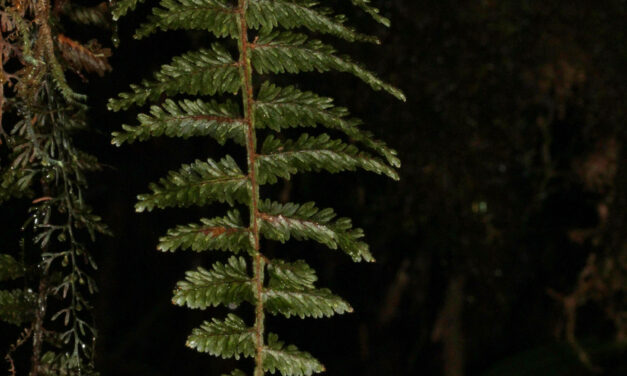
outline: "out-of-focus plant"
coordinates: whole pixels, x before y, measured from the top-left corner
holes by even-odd
[[[0,5],[0,55],[3,63],[0,73],[0,141],[4,157],[0,165],[0,204],[12,198],[30,200],[20,245],[3,243],[0,258],[0,279],[6,287],[0,291],[0,319],[24,329],[5,355],[11,374],[25,373],[20,367],[30,368],[29,375],[95,375],[93,359],[96,333],[89,311],[91,305],[89,296],[97,290],[91,272],[96,266],[89,244],[94,241],[97,233],[107,233],[107,229],[85,201],[86,172],[100,170],[97,158],[75,147],[73,134],[87,127],[85,97],[71,88],[65,72],[73,72],[84,79],[83,73],[95,73],[102,75],[110,69],[108,62],[110,51],[94,41],[80,43],[62,33],[62,16],[86,24],[106,24],[108,17],[105,4],[90,8],[76,6],[68,1],[1,0]],[[15,363],[14,356],[19,347],[24,348],[31,343],[30,366]]]

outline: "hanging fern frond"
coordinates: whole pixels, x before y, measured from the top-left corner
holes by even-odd
[[[208,307],[220,305],[238,305],[244,301],[252,301],[253,297],[251,287],[252,279],[246,272],[247,263],[243,257],[229,257],[227,265],[219,262],[214,263],[210,271],[200,268],[195,271],[187,271],[185,281],[178,282],[177,287],[174,293],[173,303],[177,305],[185,305],[190,308],[197,309],[205,309]]]
[[[182,166],[180,170],[170,172],[167,178],[160,179],[159,183],[154,183],[149,186],[152,193],[139,195],[136,207],[136,212],[150,211],[156,207],[162,209],[169,207],[184,207],[193,205],[202,206],[212,202],[227,202],[232,205],[236,202],[245,203],[249,197],[250,184],[245,175],[229,155],[218,162],[209,159],[205,162],[198,160],[191,164]]]
[[[222,218],[206,219],[201,219],[199,224],[192,224],[181,226],[168,230],[167,235],[160,238],[157,248],[162,251],[174,251],[180,249],[184,250],[189,249],[195,251],[218,250],[229,251],[236,253],[242,250],[250,250],[250,244],[248,227],[245,227],[238,211],[233,210],[228,212],[227,216]]]
[[[230,100],[225,103],[219,103],[215,101],[205,102],[199,99],[194,101],[189,100],[175,101],[168,99],[160,106],[151,106],[149,114],[139,114],[138,118],[140,125],[136,126],[123,125],[124,132],[113,132],[113,143],[118,146],[125,142],[132,143],[137,140],[144,141],[151,137],[161,136],[187,138],[201,136],[210,136],[222,145],[230,138],[240,145],[245,145],[246,122],[240,116],[240,110],[238,105]]]
[[[303,259],[293,262],[268,258],[262,251],[263,238],[284,243],[291,239],[315,241],[332,249],[339,249],[356,261],[374,261],[361,229],[353,227],[350,218],[338,218],[332,209],[318,209],[313,202],[304,204],[280,203],[260,198],[260,187],[303,172],[316,171],[340,172],[361,169],[397,179],[400,163],[395,151],[360,127],[361,121],[349,117],[348,109],[333,105],[333,99],[291,86],[280,87],[272,83],[272,74],[339,71],[352,74],[375,90],[382,90],[401,100],[405,99],[403,93],[351,59],[337,54],[333,47],[301,33],[305,31],[334,36],[349,41],[379,42],[376,38],[358,32],[346,24],[346,18],[310,0],[237,0],[163,0],[135,35],[145,37],[158,30],[204,30],[223,40],[206,49],[188,53],[163,66],[152,81],[144,81],[109,102],[109,109],[117,111],[135,105],[165,101],[151,106],[149,113],[138,115],[139,126],[123,126],[123,131],[113,133],[113,143],[118,144],[162,136],[186,138],[207,135],[223,145],[228,139],[246,148],[246,171],[229,156],[219,161],[199,161],[186,165],[150,186],[152,193],[138,196],[137,211],[171,207],[202,206],[216,202],[248,206],[248,222],[234,208],[226,216],[175,227],[159,239],[158,249],[164,251],[190,250],[200,252],[216,250],[238,253],[225,263],[215,262],[211,268],[189,271],[174,292],[173,304],[201,310],[220,305],[235,309],[250,304],[254,310],[254,322],[249,323],[234,314],[210,319],[193,331],[186,344],[193,349],[223,358],[254,358],[254,376],[277,372],[283,375],[310,375],[324,371],[323,365],[311,355],[278,340],[278,336],[264,331],[265,314],[319,318],[352,312],[351,305],[328,289],[316,287],[316,273]],[[314,128],[320,126],[346,136],[347,140],[324,134],[302,134],[294,140],[270,133],[258,148],[257,141],[260,131],[279,133],[288,128]],[[241,107],[228,100],[221,103],[200,98],[176,100],[175,96],[210,96],[239,95]],[[351,1],[382,24],[390,24],[367,0]],[[113,12],[123,14],[137,2],[127,0]],[[241,370],[234,370],[229,376],[245,376]],[[235,51],[233,41],[237,42],[237,60],[228,51]]]
[[[159,72],[154,75],[155,81],[143,81],[141,85],[131,85],[132,92],[119,94],[119,99],[109,101],[109,109],[114,110],[126,109],[133,105],[142,105],[149,100],[157,100],[163,93],[169,96],[178,94],[201,95],[214,95],[218,93],[236,93],[239,88],[239,73],[238,64],[220,44],[214,44],[211,49],[203,49],[174,58],[171,64],[163,66]]]

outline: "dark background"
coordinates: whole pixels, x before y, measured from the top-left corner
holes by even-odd
[[[582,291],[580,276],[591,254],[596,255],[599,283],[606,287],[573,295],[578,304],[575,335],[604,375],[627,375],[625,318],[621,326],[607,316],[610,309],[625,312],[627,173],[625,165],[627,42],[625,23],[627,6],[624,1],[534,1],[372,0],[393,21],[391,29],[382,28],[344,1],[331,1],[338,10],[351,15],[351,23],[382,38],[382,46],[335,43],[341,49],[404,91],[409,101],[401,103],[344,74],[290,76],[302,88],[333,96],[356,116],[366,120],[364,126],[398,150],[403,164],[400,183],[365,173],[297,175],[290,183],[262,189],[262,196],[301,202],[315,200],[320,207],[332,207],[364,229],[377,264],[353,264],[347,256],[311,242],[263,243],[265,250],[278,256],[307,259],[318,271],[320,283],[350,301],[356,312],[323,320],[269,317],[267,328],[322,360],[330,375],[591,375],[567,342],[563,301],[550,296]],[[243,157],[243,151],[229,144],[225,148],[210,140],[175,140],[162,138],[119,148],[109,145],[110,133],[125,124],[135,124],[136,109],[122,113],[106,112],[106,101],[186,50],[206,45],[212,39],[201,33],[167,32],[137,42],[129,36],[147,12],[146,6],[119,24],[120,45],[111,59],[112,73],[87,85],[95,133],[78,137],[108,168],[90,178],[89,200],[116,236],[95,243],[100,292],[95,298],[95,313],[99,334],[97,364],[103,375],[221,374],[237,365],[246,370],[253,362],[221,360],[186,349],[185,336],[205,319],[223,315],[224,310],[193,311],[171,305],[171,291],[187,270],[227,257],[220,252],[163,254],[154,250],[159,236],[172,226],[223,213],[227,207],[176,209],[140,214],[134,213],[135,196],[168,171],[197,158]],[[12,218],[21,214],[18,209],[6,209]]]

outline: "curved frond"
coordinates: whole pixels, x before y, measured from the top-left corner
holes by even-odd
[[[285,262],[281,260],[272,260],[268,267],[269,277],[268,288],[264,289],[264,305],[271,314],[282,314],[288,318],[293,315],[303,318],[308,317],[322,318],[353,311],[349,304],[338,296],[333,294],[327,289],[315,289],[314,282],[317,278],[313,269],[302,260],[292,263]]]
[[[202,218],[199,223],[178,226],[175,228],[168,230],[167,234],[159,239],[159,243],[157,249],[163,251],[174,251],[180,249],[184,250],[189,249],[196,251],[216,250],[229,251],[236,253],[242,250],[251,251],[251,245],[249,228],[244,226],[239,213],[236,209],[228,212],[227,217],[208,219]]]
[[[164,135],[168,137],[178,137],[186,139],[190,137],[201,136],[210,136],[222,145],[230,138],[240,145],[244,145],[245,139],[246,123],[240,116],[240,108],[233,100],[222,104],[215,101],[205,102],[199,99],[195,100],[184,100],[176,102],[168,98],[161,106],[151,106],[149,114],[139,114],[138,118],[140,125],[136,126],[123,125],[123,132],[113,132],[112,143],[119,146],[125,142],[130,143]]]
[[[281,140],[271,135],[267,137],[262,146],[262,154],[258,154],[259,184],[274,184],[279,176],[289,180],[292,174],[301,172],[325,170],[332,173],[344,171],[353,171],[359,168],[379,174],[383,174],[395,180],[399,179],[397,172],[381,160],[367,153],[361,151],[353,145],[349,145],[338,139],[331,139],[329,135],[325,134],[315,137],[303,134],[296,140]]]
[[[227,264],[217,262],[213,264],[211,270],[199,268],[195,271],[190,271],[186,272],[185,280],[178,282],[172,301],[176,305],[189,307],[195,309],[205,309],[212,306],[234,304],[239,304],[244,301],[253,301],[251,279],[246,272],[246,262],[244,258],[230,257]]]
[[[386,158],[389,164],[395,167],[400,167],[400,161],[395,150],[390,148],[382,141],[375,139],[371,133],[358,128],[361,122],[357,119],[347,119],[348,111],[342,107],[333,106],[333,99],[328,97],[322,97],[310,91],[301,91],[291,86],[282,88],[264,81],[259,90],[255,106],[256,127],[262,128],[266,127],[279,132],[282,128],[301,127],[315,127],[319,124],[327,128],[341,131],[355,141],[361,143]]]
[[[148,21],[140,26],[135,35],[136,40],[149,35],[159,29],[163,31],[168,30],[176,30],[180,29],[189,30],[205,30],[210,32],[219,37],[232,36],[237,35],[238,30],[237,15],[237,9],[226,0],[162,0],[160,3],[161,8],[154,7]]]
[[[303,27],[315,32],[330,34],[349,41],[363,41],[377,43],[380,41],[375,37],[356,32],[354,29],[344,25],[345,20],[345,16],[339,15],[332,16],[329,10],[316,8],[318,2],[309,0],[295,2],[287,0],[258,0],[250,2],[246,14],[246,18],[248,26],[254,29],[262,29],[262,32],[268,32],[278,26],[281,26],[287,29],[291,29]]]
[[[139,85],[134,84],[130,86],[131,92],[121,93],[117,99],[109,99],[108,109],[115,111],[128,108],[132,105],[142,105],[151,100],[159,99],[163,94],[170,96],[179,94],[200,95],[213,95],[217,93],[236,93],[240,87],[238,64],[222,46],[216,43],[212,45],[212,49],[202,49],[174,58],[170,64],[162,66],[160,71],[155,74],[153,82],[145,80]]]
[[[169,207],[187,207],[193,205],[201,206],[215,201],[228,203],[232,205],[236,202],[246,203],[250,194],[250,186],[248,178],[229,155],[218,162],[209,159],[205,162],[198,160],[191,164],[182,166],[178,171],[170,171],[167,177],[160,179],[159,183],[153,183],[148,186],[153,193],[138,195],[138,202],[135,206],[137,212],[150,211],[156,207],[161,209]]]
[[[337,56],[334,49],[318,40],[309,40],[306,35],[289,32],[274,32],[260,37],[253,46],[252,53],[252,63],[254,68],[259,74],[270,73],[293,73],[317,71],[322,72],[333,70],[352,74],[370,86],[376,91],[383,90],[401,100],[405,101],[405,95],[398,89],[384,82],[373,73],[350,60],[350,58]]]
[[[283,342],[279,340],[277,335],[273,333],[269,333],[267,343],[263,350],[263,366],[264,370],[273,373],[278,370],[284,376],[309,376],[315,373],[320,373],[325,371],[324,367],[320,362],[307,352],[299,351],[297,347],[293,345],[289,345],[285,346]]]
[[[212,322],[205,321],[200,328],[193,329],[192,334],[188,337],[187,346],[200,352],[204,352],[224,358],[232,358],[239,359],[241,356],[246,357],[252,357],[255,353],[254,333],[253,328],[247,327],[242,319],[233,314],[228,314],[225,320],[212,319]]]
[[[260,231],[266,238],[284,243],[293,237],[297,240],[313,240],[325,245],[332,249],[339,248],[350,256],[356,263],[363,260],[370,262],[374,261],[367,244],[360,240],[363,236],[363,231],[358,228],[353,228],[350,218],[343,218],[335,219],[336,215],[332,209],[328,208],[321,210],[315,207],[313,202],[300,205],[292,203],[282,204],[268,200],[262,200],[259,207],[260,213]]]

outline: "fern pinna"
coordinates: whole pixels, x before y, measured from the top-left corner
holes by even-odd
[[[235,208],[224,217],[209,219],[171,229],[159,241],[158,250],[169,251],[190,249],[196,251],[221,250],[236,253],[225,263],[217,262],[209,269],[190,270],[174,292],[173,303],[199,309],[248,301],[255,309],[254,323],[248,323],[234,314],[205,322],[190,334],[187,345],[199,351],[222,357],[254,357],[254,376],[278,372],[284,375],[309,375],[324,371],[322,364],[312,356],[280,341],[276,334],[265,333],[264,314],[306,317],[324,317],[351,311],[349,304],[328,290],[315,288],[316,274],[304,261],[290,262],[266,257],[260,248],[261,238],[284,242],[292,238],[299,240],[310,239],[346,253],[355,261],[373,261],[360,229],[353,228],[348,218],[337,218],[332,209],[319,209],[313,204],[283,204],[260,198],[259,187],[300,172],[325,170],[333,173],[360,168],[397,179],[400,163],[394,151],[359,127],[360,121],[348,117],[347,109],[333,106],[333,100],[292,86],[281,87],[261,79],[260,75],[336,70],[353,74],[376,90],[383,90],[404,101],[404,94],[348,58],[337,54],[333,47],[294,30],[308,30],[313,33],[328,34],[350,41],[378,42],[376,38],[362,34],[344,24],[346,18],[307,0],[177,0],[163,0],[134,36],[141,39],[158,30],[207,30],[223,41],[205,48],[176,57],[149,80],[131,86],[131,91],[109,101],[109,108],[115,111],[154,102],[149,111],[138,116],[139,126],[123,125],[123,131],[113,133],[113,143],[117,145],[164,135],[174,137],[210,136],[222,144],[229,140],[246,148],[247,167],[239,166],[230,155],[218,161],[210,159],[187,164],[150,186],[150,193],[139,195],[136,210],[140,212],[171,207],[202,206],[216,202],[247,206],[249,218],[246,222]],[[321,126],[346,135],[356,144],[349,144],[324,133],[316,135],[303,134],[293,141],[273,135],[287,128]],[[367,0],[351,0],[382,24],[389,24]],[[124,0],[117,3],[113,16],[118,18],[137,5],[138,0]],[[235,100],[207,101],[201,96],[240,95],[241,106]],[[260,131],[270,132],[258,149],[256,133]],[[234,58],[228,49],[236,45],[239,57]],[[362,151],[355,145],[361,145],[370,151]],[[237,370],[230,375],[245,375]]]

